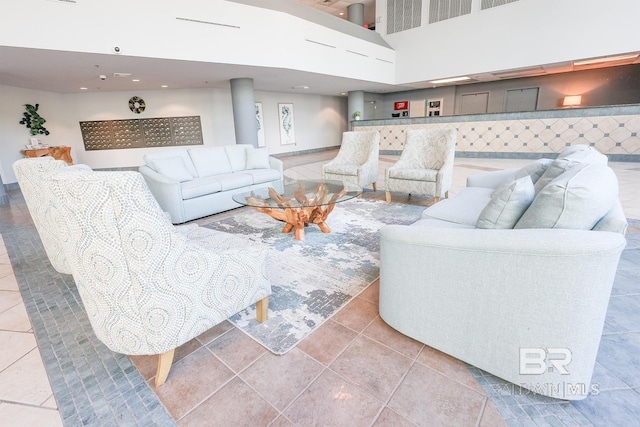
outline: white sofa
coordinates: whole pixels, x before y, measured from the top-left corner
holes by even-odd
[[[513,383],[515,393],[532,391],[556,398],[579,400],[588,395],[609,298],[620,255],[625,245],[626,220],[619,201],[616,175],[606,164],[606,157],[583,145],[570,147],[555,160],[537,160],[524,168],[478,174],[468,179],[466,188],[454,197],[441,201],[425,210],[420,220],[409,226],[391,225],[381,228],[380,315],[389,325],[408,336]]]
[[[232,200],[233,194],[250,191],[258,188],[273,187],[279,192],[283,192],[283,162],[268,155],[267,148],[256,148],[246,143],[216,147],[173,148],[160,151],[144,156],[145,165],[140,166],[139,170],[162,209],[170,214],[172,223],[178,224],[242,206]]]

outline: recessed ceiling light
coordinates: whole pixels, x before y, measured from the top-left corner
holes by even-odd
[[[163,85],[160,87],[164,88],[168,88],[168,85]]]
[[[348,94],[345,92],[341,92],[342,97],[343,96],[346,96]]]
[[[309,89],[309,86],[305,85],[297,85],[299,86],[294,86],[290,88],[292,89]]]
[[[446,83],[456,82],[461,81],[470,80],[470,77],[464,76],[460,77],[449,78],[443,79],[430,81],[429,83],[435,84]]]
[[[344,12],[340,12],[339,15],[342,16],[344,15]]]
[[[80,87],[80,90],[86,90],[89,88],[84,87]]]
[[[139,79],[132,79],[133,82],[138,82],[141,80]]]

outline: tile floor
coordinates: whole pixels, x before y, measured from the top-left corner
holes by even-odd
[[[374,284],[285,356],[274,356],[226,321],[179,348],[168,382],[154,391],[178,425],[335,425],[440,425],[444,426],[557,425],[611,425],[618,412],[637,411],[640,406],[638,370],[628,372],[629,363],[640,369],[637,354],[620,354],[640,347],[638,314],[640,307],[636,256],[621,261],[630,265],[630,278],[614,291],[612,300],[625,301],[609,317],[601,349],[612,363],[597,366],[598,379],[607,382],[606,406],[587,403],[569,408],[563,404],[560,416],[552,412],[561,405],[536,406],[497,397],[491,392],[496,379],[446,355],[401,335],[386,325],[377,314],[378,283]],[[61,418],[4,242],[0,243],[0,425],[27,425],[50,426],[62,425]],[[640,170],[637,163],[610,163],[620,180],[620,197],[627,217],[640,219],[639,185]],[[467,176],[478,171],[520,166],[529,160],[479,159],[456,159],[452,196],[463,187]],[[336,156],[334,151],[285,158],[286,176],[294,178],[318,178],[322,161]],[[30,225],[30,218],[18,192],[10,192],[10,205],[0,208],[0,222]],[[156,358],[135,357],[133,361],[146,381],[152,382]],[[394,201],[428,205],[432,202],[427,198],[394,195]],[[381,174],[397,157],[381,155]],[[383,199],[384,194],[379,185],[378,192],[366,191],[365,197]],[[198,221],[204,223],[230,214],[223,214]],[[630,232],[640,232],[635,221]],[[626,317],[629,327],[619,327]],[[595,397],[583,402],[595,402]]]

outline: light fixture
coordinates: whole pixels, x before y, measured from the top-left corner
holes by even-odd
[[[297,85],[299,86],[294,86],[290,88],[293,89],[305,89],[303,90],[309,89],[309,86],[305,85]]]
[[[579,106],[581,103],[581,95],[570,95],[564,97],[562,106],[566,107],[570,107],[571,108],[575,106]]]
[[[446,83],[447,83],[470,80],[470,77],[465,76],[461,76],[461,77],[448,78],[437,80],[430,81],[429,83],[435,84]]]
[[[141,80],[139,79],[132,79],[132,82],[138,82]]]
[[[161,85],[162,88],[168,88],[168,85]]]
[[[576,66],[591,65],[595,64],[599,64],[607,62],[615,62],[635,59],[638,57],[638,53],[634,53],[632,54],[628,54],[612,56],[603,57],[574,61],[572,65]]]
[[[86,90],[89,88],[85,87],[80,87],[80,90]]]

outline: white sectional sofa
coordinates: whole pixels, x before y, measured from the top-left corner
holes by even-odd
[[[463,191],[426,209],[420,220],[409,226],[391,225],[381,228],[380,315],[389,325],[408,336],[513,383],[515,393],[532,391],[556,398],[575,400],[584,399],[591,390],[591,380],[611,290],[621,252],[624,248],[627,223],[619,201],[616,175],[607,167],[607,157],[584,145],[570,147],[553,160],[537,160],[524,168],[484,173],[470,177]]]
[[[160,151],[144,156],[145,165],[140,166],[139,170],[162,209],[170,214],[172,223],[177,224],[239,207],[240,205],[232,200],[233,194],[265,187],[273,187],[279,192],[283,192],[283,162],[268,155],[267,148],[255,148],[247,143],[215,147],[173,148]]]

